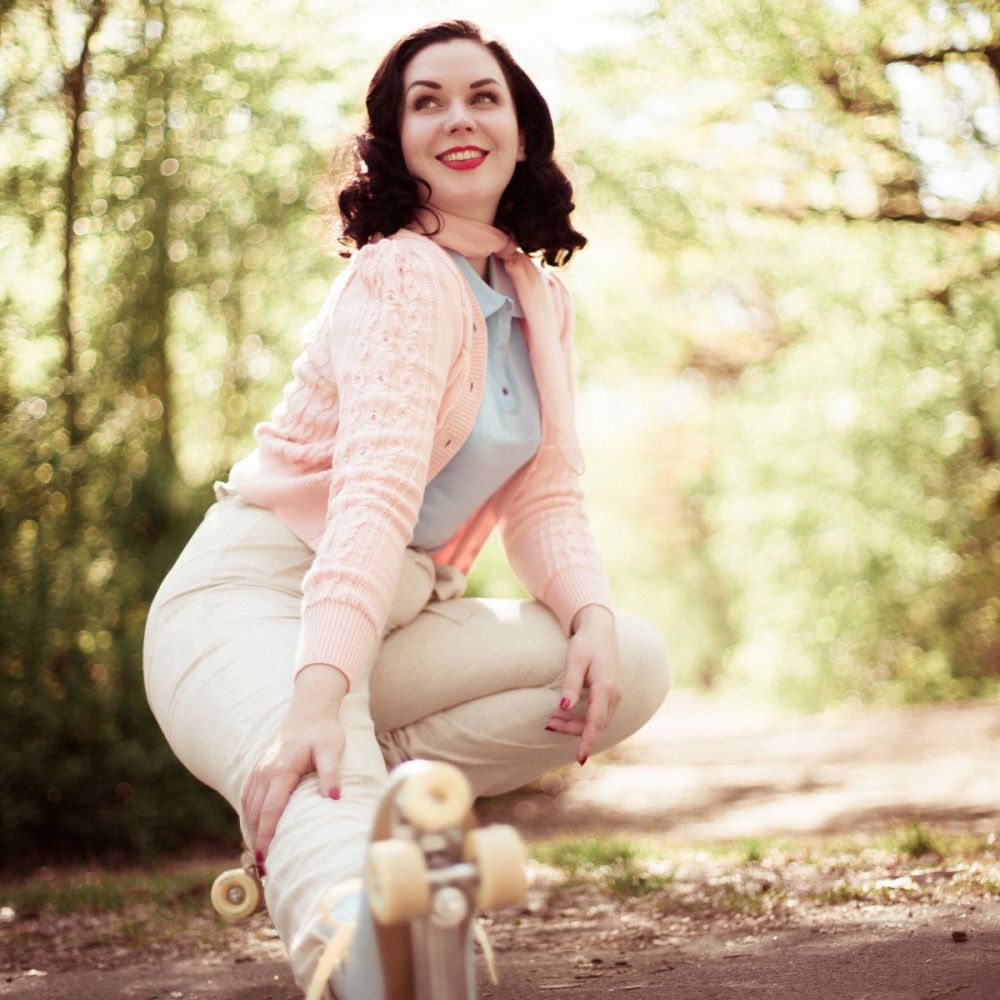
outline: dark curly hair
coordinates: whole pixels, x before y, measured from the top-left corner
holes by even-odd
[[[524,135],[525,158],[516,164],[512,179],[500,198],[495,225],[511,234],[524,252],[540,252],[548,265],[563,265],[588,242],[568,221],[574,207],[571,183],[553,160],[554,130],[549,107],[535,85],[500,41],[484,40],[478,26],[462,19],[425,26],[399,40],[388,52],[373,77],[366,96],[368,120],[364,132],[356,137],[352,165],[336,197],[342,231],[340,242],[361,248],[379,235],[388,236],[409,224],[422,201],[419,185],[430,191],[427,182],[410,175],[405,166],[399,127],[405,67],[417,53],[431,44],[459,39],[472,40],[484,46],[498,60],[513,98],[518,124]]]

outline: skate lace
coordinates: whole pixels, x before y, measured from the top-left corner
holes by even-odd
[[[330,932],[330,937],[321,954],[304,1000],[322,1000],[327,985],[333,972],[343,964],[349,951],[357,925],[357,919],[342,920],[333,916],[333,911],[344,898],[361,890],[363,885],[362,879],[352,879],[332,889],[320,904],[321,928]],[[482,918],[476,917],[470,922],[473,935],[482,952],[489,981],[494,986],[500,985],[496,965],[495,953]]]
[[[361,878],[346,880],[328,892],[320,904],[320,920],[321,931],[329,932],[330,936],[321,954],[306,994],[305,1000],[322,1000],[327,985],[333,972],[343,964],[349,951],[357,925],[356,918],[344,920],[334,917],[333,912],[338,904],[351,895],[362,891],[363,885]]]
[[[495,954],[486,929],[482,919],[477,917],[472,922],[473,934],[482,951],[489,979],[493,986],[497,986],[499,982],[495,961]]]

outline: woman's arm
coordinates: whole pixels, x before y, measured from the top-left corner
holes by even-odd
[[[339,798],[339,766],[345,745],[339,710],[352,678],[369,669],[388,611],[425,486],[436,424],[450,367],[461,343],[460,319],[441,303],[439,278],[421,248],[386,240],[364,248],[353,265],[356,269],[319,335],[326,341],[313,349],[321,356],[325,350],[329,358],[323,375],[336,383],[339,412],[324,533],[303,584],[302,620],[292,700],[273,738],[253,770],[241,797],[248,833],[259,863],[265,858],[281,814],[302,777],[316,770],[322,795]]]
[[[584,764],[596,738],[605,727],[621,698],[616,628],[610,586],[588,525],[579,478],[551,433],[555,420],[549,419],[539,456],[508,505],[500,523],[504,546],[513,571],[531,595],[551,609],[569,637],[566,670],[560,705],[548,723],[550,730],[580,736],[576,759]],[[547,272],[558,320],[567,384],[573,385],[572,336],[573,315],[569,295],[563,283]],[[584,687],[590,692],[586,718],[572,714]],[[574,413],[559,413],[559,424],[573,427]],[[572,392],[566,395],[566,405],[572,408]]]

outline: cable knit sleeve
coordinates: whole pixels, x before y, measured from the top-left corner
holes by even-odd
[[[426,483],[436,424],[451,364],[461,345],[461,320],[442,305],[441,270],[431,267],[426,254],[409,241],[381,240],[362,249],[354,259],[351,275],[320,332],[320,350],[327,352],[339,409],[324,532],[303,585],[302,623],[295,672],[316,662],[336,666],[351,680],[365,667],[381,634]]]
[[[509,502],[500,521],[501,537],[512,569],[529,593],[552,610],[567,634],[576,611],[588,604],[598,604],[614,610],[610,586],[594,542],[583,506],[583,494],[578,475],[570,466],[552,432],[553,421],[549,420],[538,458]],[[570,389],[568,400],[572,404],[575,373],[571,346],[573,319],[571,300],[563,283],[550,272],[545,272],[559,321],[561,347],[566,363],[565,375]],[[573,414],[569,413],[562,417],[572,426]]]

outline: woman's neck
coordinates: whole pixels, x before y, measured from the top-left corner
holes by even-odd
[[[486,281],[488,272],[488,257],[467,257],[466,259],[470,265],[476,272],[480,278]]]

